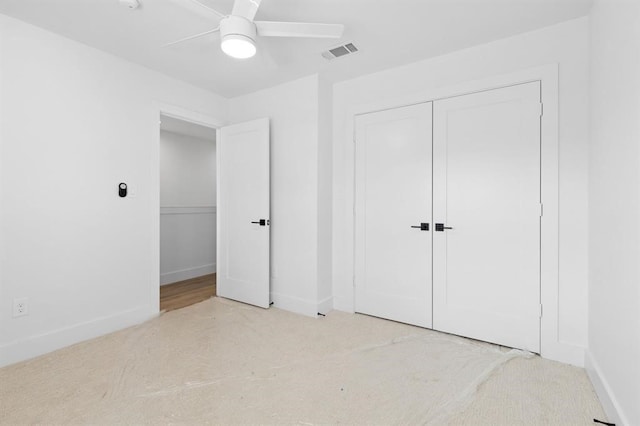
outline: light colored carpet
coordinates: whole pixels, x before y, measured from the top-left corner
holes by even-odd
[[[187,308],[170,312],[144,324],[48,354],[39,358],[0,369],[0,423],[5,424],[299,424],[341,424],[520,425],[592,425],[592,418],[605,418],[584,370],[484,343],[370,317],[331,311],[325,318],[311,319],[275,309],[263,310],[216,297]]]

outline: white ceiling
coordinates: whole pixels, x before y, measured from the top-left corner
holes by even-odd
[[[216,140],[216,129],[211,128],[164,115],[161,115],[160,124],[160,128],[161,130],[207,140],[214,141]]]
[[[262,39],[262,48],[267,48],[278,67],[272,67],[260,54],[249,60],[233,60],[220,52],[218,34],[167,48],[161,46],[171,41],[217,27],[219,19],[214,15],[182,7],[174,0],[144,0],[141,9],[130,10],[120,5],[118,0],[0,0],[0,12],[28,22],[217,93],[225,97],[233,97],[318,72],[324,73],[333,82],[431,57],[539,28],[588,14],[592,0],[263,0],[255,20],[319,22],[345,24],[345,36],[340,40],[285,39],[277,38]],[[319,53],[342,42],[354,42],[361,52],[328,62]],[[200,0],[208,5],[226,14],[231,12],[233,0]]]

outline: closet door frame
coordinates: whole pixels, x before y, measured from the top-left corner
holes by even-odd
[[[584,349],[561,341],[559,333],[558,297],[559,287],[559,200],[558,125],[558,64],[552,64],[516,72],[463,83],[446,87],[420,91],[401,97],[349,107],[346,132],[346,140],[355,140],[355,119],[357,115],[421,103],[531,82],[540,81],[543,112],[541,123],[541,196],[544,211],[541,221],[541,302],[543,310],[541,320],[541,357],[581,366],[584,362]],[[355,247],[355,218],[354,214],[355,198],[355,147],[353,143],[347,150],[348,178],[353,185],[344,196],[348,207],[347,216],[352,218],[347,224],[345,231],[348,236],[346,251],[350,255],[345,261],[345,269],[337,279],[353,283],[355,279],[354,251]],[[341,308],[354,312],[355,300],[355,287],[342,302]]]

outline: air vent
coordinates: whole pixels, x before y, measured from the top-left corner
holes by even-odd
[[[329,51],[322,52],[322,56],[326,59],[330,60],[351,54],[357,52],[358,50],[353,43],[349,43],[344,45],[338,46],[328,50]]]

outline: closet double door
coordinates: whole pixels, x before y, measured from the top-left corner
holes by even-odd
[[[540,83],[534,82],[356,116],[355,177],[355,307],[358,312],[535,352],[540,350],[540,125],[541,116]]]

